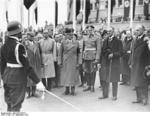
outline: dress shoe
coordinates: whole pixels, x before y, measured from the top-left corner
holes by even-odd
[[[145,105],[149,104],[148,103],[147,100],[143,99],[145,100],[142,100],[142,104]]]
[[[77,87],[83,87],[83,84],[82,84]]]
[[[137,100],[132,102],[133,104],[142,103],[142,101],[141,100]]]
[[[91,87],[89,87],[83,90],[84,92],[92,90],[91,89]]]
[[[69,87],[66,87],[66,89],[64,93],[65,95],[69,95],[70,94]]]
[[[92,86],[90,91],[93,92],[95,91],[94,87]]]
[[[117,97],[113,97],[112,100],[115,101],[117,100]]]
[[[121,85],[125,85],[127,83],[123,82],[121,83],[119,84]]]
[[[105,96],[105,98],[103,95],[102,97],[98,97],[98,99],[105,99],[109,97]]]
[[[38,94],[34,93],[30,96],[38,98],[39,97],[40,97]]]

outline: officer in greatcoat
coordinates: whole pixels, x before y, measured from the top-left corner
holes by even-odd
[[[100,75],[101,82],[102,86],[102,93],[103,93],[102,97],[99,97],[99,99],[103,99],[108,98],[109,90],[109,83],[112,83],[112,92],[113,96],[112,100],[117,100],[118,84],[118,83],[120,80],[120,71],[121,73],[120,68],[121,68],[120,63],[120,58],[122,54],[123,45],[122,44],[121,40],[117,39],[114,35],[114,28],[110,27],[107,32],[108,33],[108,37],[104,40],[102,50],[100,64],[101,64]]]
[[[45,88],[40,80],[34,72],[32,68],[30,67],[27,54],[24,46],[20,43],[22,36],[22,27],[20,23],[16,21],[13,21],[9,23],[7,29],[8,34],[8,38],[4,45],[2,46],[1,51],[1,72],[4,85],[4,95],[5,101],[7,104],[7,110],[10,111],[20,111],[22,103],[23,103],[25,95],[27,82],[27,76],[29,76],[37,85],[37,89],[44,91],[45,89]]]

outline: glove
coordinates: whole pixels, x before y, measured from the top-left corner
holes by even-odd
[[[37,90],[41,91],[45,91],[45,87],[41,81],[36,85]]]
[[[110,59],[113,58],[113,53],[112,53],[108,55],[109,60]]]

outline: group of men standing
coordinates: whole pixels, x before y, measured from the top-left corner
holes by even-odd
[[[75,95],[75,87],[81,83],[80,87],[86,84],[88,87],[83,90],[84,92],[89,91],[93,92],[95,91],[94,87],[96,75],[96,72],[99,71],[100,83],[102,90],[102,96],[98,99],[105,99],[109,97],[109,86],[112,82],[112,100],[117,100],[118,92],[118,82],[120,82],[120,75],[122,75],[122,84],[129,84],[135,87],[137,98],[138,99],[132,103],[141,103],[144,105],[146,105],[148,101],[148,87],[150,83],[149,75],[149,70],[146,70],[150,63],[150,37],[146,32],[144,26],[140,25],[136,27],[135,31],[131,34],[130,30],[126,31],[119,36],[115,33],[113,26],[102,32],[96,32],[93,25],[89,26],[83,32],[79,32],[75,34],[72,29],[66,28],[64,33],[60,33],[53,35],[46,29],[41,33],[36,34],[31,32],[27,32],[24,36],[22,40],[18,38],[22,38],[22,34],[21,25],[17,22],[11,22],[8,26],[7,30],[8,32],[7,38],[1,50],[1,71],[2,77],[4,84],[5,96],[5,100],[8,106],[8,111],[19,111],[24,100],[26,89],[28,93],[28,97],[36,96],[36,88],[43,91],[46,89],[51,91],[52,86],[55,82],[56,87],[61,86],[65,87],[64,95]],[[126,36],[121,36],[125,33]]]

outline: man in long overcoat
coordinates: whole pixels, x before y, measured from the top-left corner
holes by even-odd
[[[98,99],[103,99],[108,98],[109,88],[109,83],[112,83],[112,88],[113,100],[117,100],[118,83],[120,80],[120,67],[121,69],[120,63],[120,59],[122,52],[123,46],[121,40],[117,39],[114,35],[114,31],[112,27],[108,29],[108,33],[109,37],[108,38],[104,40],[102,49],[101,60],[100,59],[101,63],[100,62],[101,66],[100,73],[102,85],[103,96]]]
[[[79,69],[79,64],[82,64],[79,62],[80,57],[81,57],[79,53],[80,53],[79,50],[79,44],[77,40],[75,39],[77,39],[77,35],[73,35],[72,30],[67,28],[66,31],[67,35],[66,33],[66,39],[62,41],[61,48],[60,46],[60,51],[59,55],[58,64],[62,65],[61,73],[60,78],[60,83],[61,85],[66,87],[65,95],[72,94],[70,95],[75,95],[75,86],[79,84],[80,84],[79,76],[79,72],[78,67]],[[71,88],[71,94],[70,91],[70,86]]]
[[[145,36],[144,32],[145,30],[144,26],[140,25],[139,24],[136,28],[136,31],[138,35],[135,40],[132,48],[132,52],[131,65],[132,69],[131,70],[131,85],[135,87],[137,100],[132,102],[135,103],[143,103],[141,104],[146,105],[148,101],[148,88],[149,82],[145,77],[144,73],[145,71],[145,67],[150,64],[150,52],[148,46],[147,40],[145,40]]]
[[[122,68],[121,66],[122,71],[121,69],[122,77],[122,83],[119,85],[129,85],[130,81],[130,70],[129,63],[129,59],[131,55],[131,48],[133,37],[132,39],[131,32],[129,30],[125,33],[127,34],[124,40],[123,41],[123,55],[121,59],[121,64]]]
[[[55,74],[54,59],[56,58],[56,54],[55,51],[56,53],[55,47],[56,49],[55,44],[55,40],[49,37],[48,32],[48,30],[44,30],[44,39],[41,39],[39,42],[40,48],[42,59],[42,64],[43,66],[42,71],[43,69],[42,73],[43,73],[42,77],[42,81],[49,91],[50,89],[51,91],[52,83],[53,78],[55,78]]]

